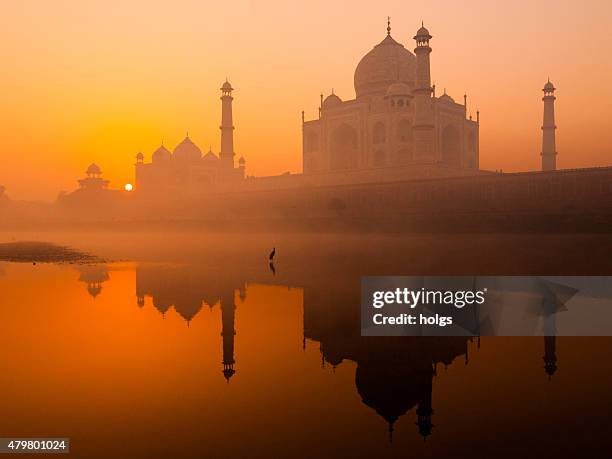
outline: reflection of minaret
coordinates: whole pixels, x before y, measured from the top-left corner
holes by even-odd
[[[431,417],[433,413],[432,404],[432,386],[434,371],[432,366],[431,376],[423,378],[419,392],[420,396],[416,412],[417,416],[417,425],[420,433],[424,439],[431,434],[431,431],[434,426],[431,421]]]
[[[545,364],[544,369],[549,378],[550,379],[557,369],[556,344],[556,314],[550,314],[544,318],[544,355],[543,359]]]
[[[233,124],[232,105],[233,97],[231,96],[233,89],[230,83],[227,81],[221,87],[222,94],[221,98],[222,104],[222,120],[220,128],[221,130],[221,149],[219,157],[225,169],[233,169],[234,165],[234,155],[233,132],[234,128]]]
[[[548,374],[549,378],[556,372],[557,368],[556,361],[557,363],[556,350],[556,336],[544,336],[544,345],[545,353],[543,359],[545,363],[544,370]]]
[[[234,293],[232,289],[231,295],[225,294],[221,299],[222,328],[223,348],[223,374],[228,382],[235,373],[234,366],[235,362],[234,357],[234,340],[236,332],[234,323],[235,321],[235,311],[236,307],[234,301]]]
[[[94,299],[101,293],[102,287],[102,283],[108,280],[109,278],[107,267],[103,265],[86,265],[79,268],[80,274],[79,281],[87,283],[87,290]]]
[[[555,98],[554,93],[556,89],[549,79],[543,89],[544,95],[543,99],[544,103],[543,125],[542,128],[543,133],[542,142],[541,163],[542,161],[542,171],[551,171],[556,170],[556,149],[555,132],[556,128],[555,123],[554,104]]]

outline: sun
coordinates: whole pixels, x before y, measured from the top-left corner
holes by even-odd
[[[133,190],[133,185],[131,183],[127,183],[126,185],[125,183],[124,189],[129,192]]]

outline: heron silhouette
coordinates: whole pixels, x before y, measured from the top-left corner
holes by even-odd
[[[276,250],[274,247],[273,250],[270,252],[269,257],[269,261],[272,262],[273,262],[275,256]]]

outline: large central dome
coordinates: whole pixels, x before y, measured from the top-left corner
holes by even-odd
[[[416,59],[413,53],[397,42],[388,34],[385,39],[377,45],[361,59],[355,71],[354,82],[356,97],[376,95],[385,95],[387,89],[391,84],[399,81],[406,84],[412,89],[415,85],[415,73]]]

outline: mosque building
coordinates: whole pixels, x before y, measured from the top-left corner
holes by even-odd
[[[387,168],[404,169],[411,175],[424,165],[432,165],[450,170],[479,170],[479,122],[467,117],[467,97],[464,96],[463,104],[458,103],[445,92],[438,97],[431,83],[430,60],[432,36],[423,25],[414,36],[416,46],[413,53],[392,37],[389,20],[386,37],[361,59],[354,73],[355,100],[343,100],[333,92],[324,99],[322,94],[318,119],[303,122],[303,174]]]
[[[209,190],[212,186],[222,183],[232,183],[245,178],[245,159],[240,157],[236,168],[233,137],[232,93],[233,89],[227,79],[221,88],[222,116],[221,129],[221,149],[219,156],[210,150],[203,156],[201,150],[191,139],[188,135],[170,152],[163,144],[153,152],[151,163],[144,163],[144,154],[138,153],[136,157],[136,189],[144,192],[181,194],[185,193],[190,194],[196,193],[200,190]]]

